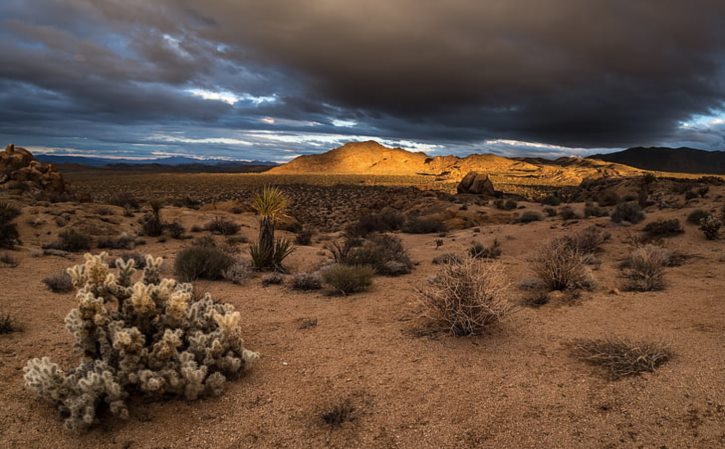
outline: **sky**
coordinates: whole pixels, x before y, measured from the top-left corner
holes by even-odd
[[[372,140],[434,155],[491,152],[508,156],[541,156],[584,155],[642,145],[685,146],[709,150],[725,150],[725,0],[365,0],[1,0],[0,5],[0,143],[14,143],[42,153],[142,158],[183,155],[200,158],[287,161],[299,155],[326,151],[348,141]]]

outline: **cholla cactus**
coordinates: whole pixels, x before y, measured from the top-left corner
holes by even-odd
[[[106,254],[95,255],[86,254],[85,263],[67,269],[77,292],[78,307],[72,310],[65,319],[66,328],[72,333],[83,358],[79,366],[67,373],[46,357],[30,360],[24,370],[26,387],[56,405],[65,419],[66,427],[73,430],[83,430],[96,422],[99,407],[107,407],[114,416],[128,418],[127,398],[133,391],[155,398],[178,396],[193,400],[205,395],[220,395],[226,379],[238,377],[258,358],[258,354],[245,349],[239,331],[241,316],[232,305],[215,302],[208,293],[199,300],[192,299],[192,286],[172,279],[160,279],[161,258],[146,257],[146,265],[141,280],[132,284],[135,271],[133,259],[115,261],[116,273],[104,261]]]

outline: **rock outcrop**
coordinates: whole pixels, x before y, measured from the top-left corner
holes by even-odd
[[[18,147],[10,143],[0,155],[0,189],[9,190],[29,191],[33,193],[63,193],[65,188],[63,177],[51,164],[45,164],[37,161],[27,149]]]
[[[487,174],[473,171],[467,174],[460,182],[457,187],[457,192],[460,194],[475,194],[491,196],[500,196],[500,192],[495,189],[493,184]]]

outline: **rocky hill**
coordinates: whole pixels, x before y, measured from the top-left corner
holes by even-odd
[[[552,160],[529,158],[508,158],[490,154],[474,154],[463,158],[453,155],[430,157],[420,152],[412,152],[399,148],[388,148],[374,141],[348,143],[340,147],[321,154],[300,156],[286,164],[270,169],[265,173],[274,174],[344,174],[367,175],[418,175],[431,176],[441,180],[459,181],[469,172],[480,172],[489,174],[499,182],[516,179],[521,180],[528,178],[563,185],[576,185],[584,179],[639,174],[641,170],[619,164],[580,158],[563,158]]]
[[[716,174],[725,174],[725,151],[707,151],[684,147],[679,148],[653,147],[635,147],[620,152],[592,155],[588,159],[605,161],[628,165],[642,169],[661,171],[687,173]]]
[[[0,154],[0,190],[12,190],[35,193],[43,192],[48,193],[62,193],[66,190],[62,175],[56,170],[52,164],[45,164],[36,160],[27,149],[10,144]]]

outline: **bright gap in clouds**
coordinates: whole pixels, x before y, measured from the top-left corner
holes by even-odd
[[[277,99],[276,95],[270,96],[255,96],[246,93],[241,95],[237,95],[228,91],[213,91],[205,89],[197,89],[188,89],[187,92],[194,96],[200,97],[205,100],[221,101],[232,106],[241,101],[248,102],[256,106],[265,103],[274,103]]]

